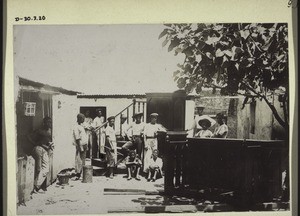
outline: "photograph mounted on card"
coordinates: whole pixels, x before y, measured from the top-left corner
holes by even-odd
[[[288,23],[281,22],[255,22],[171,23],[161,24],[67,25],[16,25],[13,30],[14,42],[14,72],[16,97],[15,102],[17,155],[17,214],[90,214],[111,213],[222,212],[281,211],[288,212],[290,208],[290,169],[289,164],[290,94],[289,47],[290,39]]]

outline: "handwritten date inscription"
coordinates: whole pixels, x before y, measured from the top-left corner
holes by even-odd
[[[46,20],[46,17],[44,16],[26,16],[24,17],[15,17],[15,20],[16,22],[21,21],[42,21]]]

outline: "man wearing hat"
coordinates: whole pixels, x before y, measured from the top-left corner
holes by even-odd
[[[103,116],[102,111],[99,107],[96,111],[97,116],[94,118],[93,122],[93,126],[95,130],[96,134],[98,149],[97,156],[99,156],[99,153],[103,155],[104,153],[105,155],[105,148],[104,150],[105,140],[104,127],[100,127],[99,129],[99,126],[103,125],[104,121],[104,117]]]
[[[82,169],[85,164],[86,154],[88,146],[88,137],[84,127],[83,126],[83,122],[84,124],[85,117],[83,114],[79,113],[77,116],[77,123],[73,130],[73,145],[77,146],[76,147],[75,167],[75,169],[77,176],[77,181],[80,177],[82,172]]]
[[[204,107],[205,109],[204,105],[200,104],[199,103],[196,107],[197,111],[197,114],[194,119],[193,124],[188,130],[188,131],[193,130],[193,136],[195,136],[195,134],[199,132],[202,128],[199,124],[199,121],[203,119],[206,119],[210,121],[211,122],[211,126],[213,126],[216,122],[216,121],[207,115],[203,115]]]
[[[142,136],[144,131],[145,123],[141,121],[141,119],[143,115],[143,113],[137,113],[133,115],[134,121],[128,128],[127,131],[128,136],[130,141],[129,141],[122,146],[122,150],[123,149],[128,152],[130,152],[128,151],[134,149],[136,150],[139,157],[140,158],[141,158],[142,150],[142,145],[143,141]]]
[[[211,122],[207,119],[202,119],[197,123],[203,128],[194,136],[196,137],[205,138],[209,138],[213,136],[213,134],[209,129],[210,125],[211,127]]]
[[[157,124],[158,113],[151,113],[150,116],[150,122],[145,125],[144,134],[144,144],[145,142],[144,151],[144,172],[147,172],[149,169],[149,165],[150,161],[153,151],[158,149],[158,144],[157,135],[158,131],[165,132],[166,132],[166,128],[164,128],[161,124]]]
[[[117,162],[117,150],[116,133],[114,129],[115,118],[114,116],[110,116],[107,120],[108,120],[108,124],[106,128],[105,129],[106,140],[105,144],[106,158],[107,162],[107,166],[109,169],[109,177],[112,178],[113,178],[114,173],[113,172]]]

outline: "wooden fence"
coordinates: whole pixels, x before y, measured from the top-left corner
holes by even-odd
[[[28,156],[26,157],[22,157],[18,158],[17,163],[17,172],[16,176],[17,180],[17,203],[19,204],[23,204],[29,200],[31,199],[31,194],[33,190],[34,186],[35,166],[35,161],[32,156]],[[45,183],[47,187],[53,183],[56,179],[56,176],[53,175],[53,153],[49,151],[49,163],[50,169],[48,174],[47,175]]]
[[[195,138],[185,139],[184,133],[170,133],[165,146],[165,151],[169,153],[165,155],[165,192],[171,194],[181,193],[185,195],[190,195],[192,194],[199,195],[207,190],[211,191],[215,191],[215,199],[221,198],[220,194],[230,194],[233,202],[241,207],[249,208],[253,204],[266,201],[271,201],[276,197],[281,196],[281,187],[282,181],[281,174],[283,170],[283,159],[288,158],[288,143],[284,141],[271,141],[251,140],[229,139],[219,139],[209,138],[211,139]]]

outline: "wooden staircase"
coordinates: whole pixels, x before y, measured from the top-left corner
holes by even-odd
[[[127,123],[129,123],[129,115],[130,113],[143,112],[144,114],[143,119],[145,122],[146,118],[146,112],[145,114],[146,108],[146,101],[138,101],[135,99],[133,99],[133,102],[118,113],[115,116],[115,118],[121,118],[122,113],[127,115]],[[118,162],[116,163],[118,164],[114,173],[117,174],[125,174],[127,173],[125,163],[124,165],[124,160],[126,156],[121,150],[123,148],[121,148],[126,142],[127,141],[122,141],[117,139],[117,149],[118,153],[117,158]],[[92,158],[91,160],[91,164],[93,167],[93,175],[96,176],[103,176],[107,174],[107,165],[104,158]],[[115,125],[115,129],[119,129],[121,134],[122,132],[121,121],[119,121],[119,125]],[[108,121],[107,121],[97,128],[98,129],[105,127],[108,123]]]
[[[117,158],[118,164],[116,168],[114,173],[117,174],[125,174],[127,173],[125,163],[124,165],[124,160],[126,156],[121,151],[122,148],[121,147],[127,142],[125,141],[117,141],[117,149],[118,153]],[[107,174],[107,165],[105,159],[96,158],[92,158],[91,163],[91,164],[93,167],[93,175],[96,176],[103,176]]]

